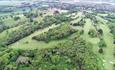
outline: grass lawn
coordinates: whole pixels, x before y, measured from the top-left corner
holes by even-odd
[[[104,64],[102,65],[106,68],[105,69],[109,70],[113,70],[112,67],[113,69],[113,64],[115,61],[114,57],[113,56],[113,50],[115,46],[114,46],[113,42],[113,38],[111,32],[110,34],[110,30],[108,26],[106,25],[108,24],[99,24],[98,27],[102,29],[104,34],[103,37],[105,41],[105,42],[107,45],[107,46],[104,50],[104,54],[103,55],[98,53],[98,48],[99,50],[98,43],[100,41],[99,38],[90,38],[88,34],[88,32],[90,28],[94,28],[95,27],[91,24],[91,20],[90,19],[86,19],[86,23],[84,27],[84,33],[85,31],[83,38],[84,36],[84,39],[88,42],[90,42],[93,46],[94,52],[96,52],[103,60]],[[99,17],[97,17],[98,19],[99,20],[104,23],[105,23],[108,22],[103,19]]]
[[[104,65],[107,70],[113,70],[112,67],[113,69],[113,65],[115,61],[113,54],[114,48],[115,47],[113,43],[113,38],[111,32],[110,34],[110,30],[108,26],[107,25],[107,24],[102,25],[104,24],[100,24],[100,26],[103,30],[104,35],[103,36],[104,39],[106,44],[107,44],[107,48],[105,48],[104,61],[105,59],[104,64]]]

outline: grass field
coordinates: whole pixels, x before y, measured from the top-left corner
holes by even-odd
[[[103,64],[106,70],[113,70],[112,67],[113,69],[113,65],[115,61],[115,60],[113,56],[113,51],[115,50],[113,50],[115,46],[114,46],[113,42],[113,38],[111,32],[110,34],[110,30],[105,21],[104,19],[103,21],[103,19],[99,17],[100,20],[104,23],[106,24],[99,24],[98,26],[100,29],[101,27],[104,33],[103,37],[107,45],[107,46],[104,50],[104,54],[102,55],[103,54],[98,54],[98,48],[99,50],[98,44],[100,40],[98,39],[100,38],[90,38],[88,34],[88,30],[91,28],[95,29],[94,28],[94,26],[92,24],[90,19],[86,19],[86,23],[84,27],[85,32],[84,30],[85,34],[84,32],[84,39],[87,39],[85,40],[93,44],[94,51],[103,59],[104,64]]]

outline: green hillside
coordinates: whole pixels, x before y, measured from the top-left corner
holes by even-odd
[[[33,9],[31,12],[27,13],[13,15],[3,16],[0,17],[0,70],[115,70],[115,51],[114,53],[115,47],[115,13],[100,13],[84,11],[82,12],[77,12],[69,13],[71,12],[63,13],[54,13],[47,11],[48,12],[41,10]]]

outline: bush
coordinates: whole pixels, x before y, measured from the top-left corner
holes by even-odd
[[[83,27],[85,23],[85,21],[86,20],[82,19],[80,21],[75,23],[71,23],[71,25],[76,26],[82,26]]]
[[[0,33],[7,29],[8,29],[8,25],[7,27],[3,22],[1,25],[0,23]]]
[[[15,22],[16,21],[20,19],[20,17],[14,17]]]
[[[88,33],[90,37],[95,38],[93,37],[97,37],[97,33],[94,29],[90,29]]]
[[[107,46],[104,40],[102,38],[99,43],[99,47],[102,48],[107,47]]]
[[[104,48],[99,48],[98,52],[101,54],[104,52],[103,49]]]
[[[52,18],[47,16],[45,17],[43,22],[39,23],[35,21],[34,22],[30,24],[30,23],[24,25],[18,29],[14,31],[13,31],[7,35],[9,35],[10,36],[6,38],[5,41],[1,42],[5,45],[9,45],[16,42],[17,41],[31,34],[37,30],[40,29],[50,26],[53,24],[55,24],[54,20],[53,19],[49,22],[49,20]],[[48,21],[46,21],[47,19]],[[55,18],[55,20],[56,20],[56,19]],[[50,22],[51,22],[51,23],[50,24]]]
[[[102,29],[98,29],[98,33],[101,35],[103,35],[103,30]]]

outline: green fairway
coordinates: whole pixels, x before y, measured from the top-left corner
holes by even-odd
[[[113,43],[113,38],[111,32],[110,34],[110,30],[108,26],[105,21],[104,19],[103,21],[103,19],[99,17],[100,20],[104,23],[106,24],[100,24],[99,23],[98,28],[102,28],[104,34],[103,37],[107,45],[107,46],[104,50],[105,53],[102,55],[98,54],[98,48],[99,50],[98,44],[100,40],[98,39],[100,38],[90,38],[88,34],[89,29],[91,28],[95,29],[93,25],[92,24],[91,20],[90,19],[86,19],[86,23],[84,27],[84,31],[85,29],[84,33],[85,31],[83,38],[84,36],[84,39],[92,44],[95,52],[103,59],[104,64],[103,64],[106,69],[109,70],[113,70],[113,65],[115,61],[113,54],[114,48],[115,47]]]
[[[110,30],[108,26],[107,25],[107,24],[104,25],[100,24],[100,27],[103,29],[104,33],[103,37],[107,45],[107,48],[105,48],[104,61],[105,59],[104,63],[105,61],[104,65],[107,70],[112,70],[114,68],[112,67],[115,61],[115,59],[113,55],[114,47],[115,47],[113,43],[113,38],[111,32],[110,34]]]

